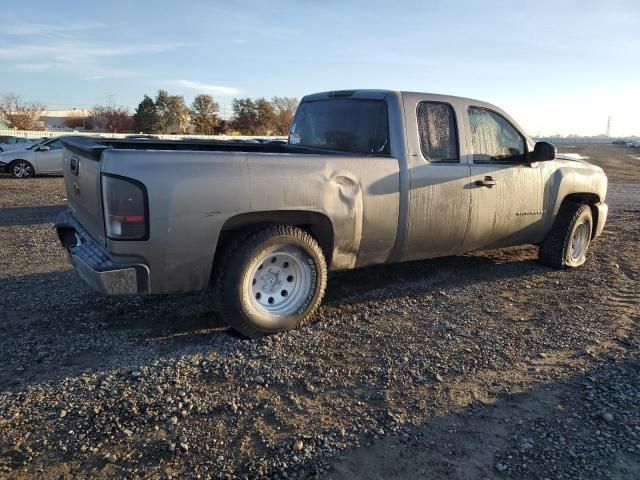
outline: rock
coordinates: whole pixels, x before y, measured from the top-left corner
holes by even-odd
[[[68,412],[67,411],[63,409],[64,410],[61,410],[59,414],[59,418],[63,418],[66,417]]]
[[[178,441],[181,443],[186,443],[187,441],[187,439],[185,435],[181,435],[178,437]]]
[[[117,458],[114,454],[105,454],[103,458],[104,461],[108,463],[112,463],[112,464],[116,462]]]
[[[602,413],[601,415],[601,419],[607,422],[612,422],[613,420],[613,415],[610,413]]]
[[[295,451],[299,451],[303,450],[304,446],[304,444],[302,440],[298,440],[293,442],[293,450]]]
[[[128,429],[124,429],[123,432],[127,437],[131,437],[133,434],[133,432],[132,431]]]
[[[168,446],[168,451],[173,453],[175,451],[176,445],[173,443],[169,443]]]
[[[507,466],[506,466],[501,463],[497,463],[495,466],[495,468],[498,472],[502,472],[506,470],[507,468]]]
[[[176,425],[178,422],[178,418],[176,416],[172,416],[169,420],[168,424],[169,423],[171,425]]]
[[[444,380],[442,376],[440,374],[436,373],[434,377],[437,382],[442,383]]]
[[[265,379],[261,376],[256,376],[255,378],[255,382],[261,385],[265,384]]]

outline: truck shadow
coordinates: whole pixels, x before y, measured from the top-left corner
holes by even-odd
[[[0,226],[25,225],[31,225],[52,223],[58,213],[65,209],[66,205],[62,204],[52,205],[34,207],[6,207],[0,208]]]
[[[223,345],[233,349],[237,343],[246,341],[229,330],[226,323],[216,312],[209,291],[174,295],[107,297],[90,290],[73,270],[0,278],[0,308],[6,315],[1,323],[0,358],[7,358],[1,363],[14,365],[0,372],[0,388],[13,388],[90,370],[175,355],[183,348],[216,349]],[[324,306],[358,303],[369,297],[379,299],[402,298],[410,285],[410,295],[428,294],[499,279],[520,278],[546,271],[532,260],[536,248],[523,247],[474,255],[404,263],[331,274]],[[16,306],[15,299],[21,292],[29,296],[29,302]]]

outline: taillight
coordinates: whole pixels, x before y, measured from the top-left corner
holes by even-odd
[[[148,238],[147,221],[147,200],[145,188],[142,184],[134,180],[112,175],[102,174],[102,191],[106,233],[107,237],[117,240],[140,240]]]

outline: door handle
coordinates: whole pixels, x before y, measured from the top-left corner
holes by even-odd
[[[491,188],[493,186],[497,185],[497,181],[492,178],[491,176],[485,176],[484,179],[475,181],[475,185],[478,186],[483,187],[487,187]]]
[[[74,155],[70,159],[70,169],[71,173],[77,176],[78,175],[79,167],[79,161],[80,163],[79,157],[78,157]]]

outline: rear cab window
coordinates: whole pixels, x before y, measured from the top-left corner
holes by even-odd
[[[435,163],[459,163],[458,135],[457,130],[455,113],[453,107],[448,103],[428,101],[423,101],[418,104],[416,113],[418,125],[418,130],[422,155],[427,161]]]
[[[301,103],[293,120],[289,136],[289,144],[294,145],[353,153],[389,156],[390,152],[389,137],[389,124],[386,100],[347,98],[333,98],[331,99],[314,100]]]

